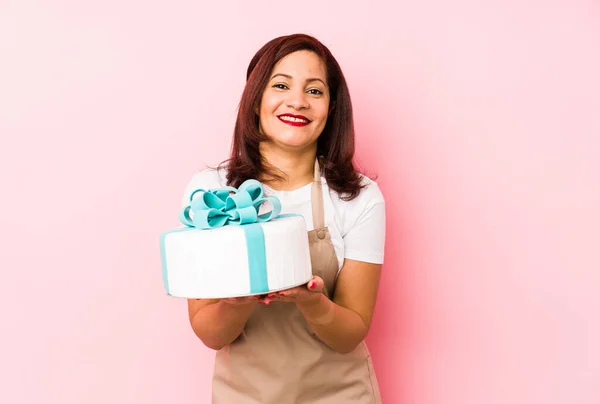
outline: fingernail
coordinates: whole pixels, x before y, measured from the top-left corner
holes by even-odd
[[[271,301],[265,301],[266,306],[267,305],[270,305],[271,303]]]
[[[277,296],[274,294],[269,294],[268,297],[270,298],[274,298]]]
[[[285,296],[285,293],[281,292],[278,294],[281,296]]]
[[[315,284],[312,280],[311,282],[309,282],[308,286],[311,290],[312,289],[315,287]]]

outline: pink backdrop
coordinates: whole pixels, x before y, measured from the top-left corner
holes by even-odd
[[[226,157],[247,63],[257,48],[274,36],[301,31],[316,35],[329,46],[345,70],[354,100],[360,164],[377,175],[388,202],[387,258],[370,342],[385,404],[595,404],[600,402],[600,212],[600,8],[597,2],[580,0],[532,1],[394,1],[387,4],[309,1],[298,3],[230,0],[225,2],[113,0],[103,2],[4,0],[0,6],[0,146],[2,292],[0,296],[0,401],[5,403],[116,404],[209,403],[212,356],[189,329],[185,301],[166,297],[160,279],[158,233],[174,226],[183,188],[195,171]]]

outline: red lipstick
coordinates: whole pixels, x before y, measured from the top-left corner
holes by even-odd
[[[278,119],[282,122],[289,125],[294,126],[305,126],[309,124],[310,120],[307,118],[301,115],[287,114],[283,114],[278,116]],[[289,118],[295,118],[291,120]]]

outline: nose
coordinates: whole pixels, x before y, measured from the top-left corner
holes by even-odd
[[[298,91],[288,91],[288,97],[286,101],[287,106],[296,110],[306,109],[310,106],[306,98],[306,94],[302,91],[298,90]]]

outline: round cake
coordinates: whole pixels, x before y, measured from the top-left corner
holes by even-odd
[[[213,229],[182,228],[165,232],[161,236],[161,251],[163,282],[166,292],[172,296],[186,298],[222,298],[255,295],[283,290],[304,284],[312,278],[312,271],[306,224],[302,216],[278,217],[267,222],[241,225],[231,225]]]

